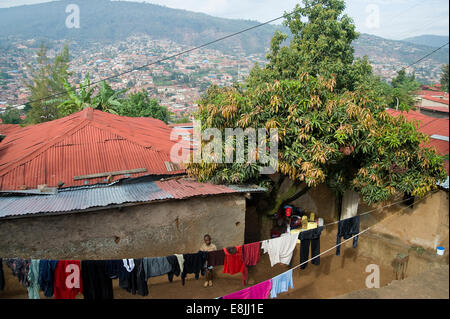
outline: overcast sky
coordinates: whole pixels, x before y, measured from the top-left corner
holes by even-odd
[[[391,39],[400,39],[425,34],[448,35],[449,25],[449,4],[447,0],[346,0],[347,6],[346,13],[353,18],[359,32],[372,34]],[[146,2],[164,5],[168,7],[189,10],[226,18],[252,19],[262,22],[270,20],[281,15],[286,11],[291,11],[299,0],[140,0],[139,2]],[[29,4],[47,2],[52,0],[0,0],[0,8]],[[78,1],[74,0],[72,4]]]

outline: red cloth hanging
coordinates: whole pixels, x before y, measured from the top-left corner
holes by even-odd
[[[77,294],[82,292],[81,268],[79,260],[59,260],[56,266],[54,273],[54,295],[55,299],[74,299]]]
[[[226,247],[225,249],[224,247],[225,259],[224,257],[224,262],[223,273],[231,274],[232,275],[241,272],[243,275],[243,283],[245,286],[246,274],[246,268],[244,264],[242,250],[243,246],[242,245],[240,246],[236,246],[236,252],[234,253],[229,252]]]
[[[260,242],[254,242],[256,243],[245,244],[243,250],[243,258],[245,266],[254,266],[259,262],[260,254]]]
[[[256,243],[245,244],[243,247],[243,251],[244,271],[243,275],[244,281],[244,286],[248,274],[247,271],[247,267],[250,266],[254,266],[259,262],[260,254],[260,242],[254,242]]]

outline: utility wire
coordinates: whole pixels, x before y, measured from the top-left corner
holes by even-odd
[[[259,24],[253,26],[236,32],[222,37],[212,41],[208,42],[196,47],[189,49],[183,51],[163,58],[156,61],[145,64],[139,67],[133,68],[127,71],[98,80],[90,83],[92,85],[111,79],[116,78],[129,73],[140,70],[152,65],[168,60],[172,59],[190,52],[198,50],[202,48],[224,40],[260,27],[271,23],[281,19],[292,15],[299,11],[295,8],[292,12],[283,14],[283,15]],[[36,100],[29,101],[28,103],[33,103],[52,98],[61,95],[68,93],[66,91],[62,91]],[[406,69],[419,62],[436,52],[450,43],[448,41],[447,43],[424,56],[415,62],[409,65],[405,68],[402,68]],[[81,85],[74,89],[77,91],[81,88]]]
[[[450,43],[448,42],[438,48],[429,53],[416,61],[410,64],[405,68],[403,69],[405,69],[409,68],[415,64],[419,63],[421,61],[429,56],[433,54],[444,47]]]
[[[286,13],[281,16],[253,26],[236,32],[222,37],[212,41],[208,42],[196,47],[189,49],[183,51],[163,58],[156,61],[145,64],[139,67],[133,68],[127,71],[98,80],[90,83],[91,85],[99,83],[103,81],[118,77],[130,73],[134,71],[140,70],[152,65],[171,59],[202,48],[224,40],[260,27],[271,23],[281,19],[289,16],[297,12],[297,8],[295,10],[289,13]],[[62,91],[36,100],[30,101],[27,103],[34,103],[67,93],[66,91]],[[79,90],[81,88],[81,84],[78,88],[75,88],[75,90]]]

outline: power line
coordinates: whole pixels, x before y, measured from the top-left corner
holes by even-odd
[[[436,49],[424,56],[418,60],[410,64],[405,68],[403,69],[406,69],[412,66],[413,65],[418,63],[429,56],[436,52],[444,47],[450,43],[448,42],[446,43],[440,47]]]
[[[236,32],[222,37],[212,41],[205,43],[201,45],[169,56],[147,64],[145,64],[139,67],[133,68],[127,71],[111,76],[102,79],[97,81],[91,82],[91,86],[92,85],[114,78],[130,73],[134,71],[140,70],[152,65],[171,59],[202,48],[238,35],[268,24],[289,16],[297,12],[297,8],[295,10],[289,13],[286,13],[281,16],[253,26]],[[62,91],[52,95],[28,102],[29,103],[33,103],[48,99],[54,97],[67,93],[66,91]],[[78,90],[82,87],[80,86],[74,90]]]
[[[104,78],[103,79],[91,82],[90,85],[92,85],[108,80],[119,77],[126,74],[143,69],[149,66],[168,60],[172,59],[190,52],[198,50],[202,48],[238,35],[249,31],[287,17],[297,12],[297,8],[295,10],[289,13],[286,13],[281,16],[253,26],[236,32],[222,37],[193,48],[185,50],[181,52],[163,58],[156,61],[145,64],[139,67],[133,68],[127,71]],[[36,100],[29,101],[28,103],[33,103],[59,96],[67,93],[66,91],[62,91]],[[447,43],[428,54],[415,62],[409,65],[404,70],[419,62],[426,58],[445,46],[449,44],[449,41]],[[80,85],[74,90],[78,90],[82,87]]]

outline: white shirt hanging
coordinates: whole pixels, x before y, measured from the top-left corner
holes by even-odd
[[[272,268],[276,263],[281,263],[289,265],[292,258],[293,253],[297,243],[298,237],[298,233],[292,234],[284,233],[280,237],[267,240],[263,241],[261,247],[264,251],[264,253],[268,253]]]

